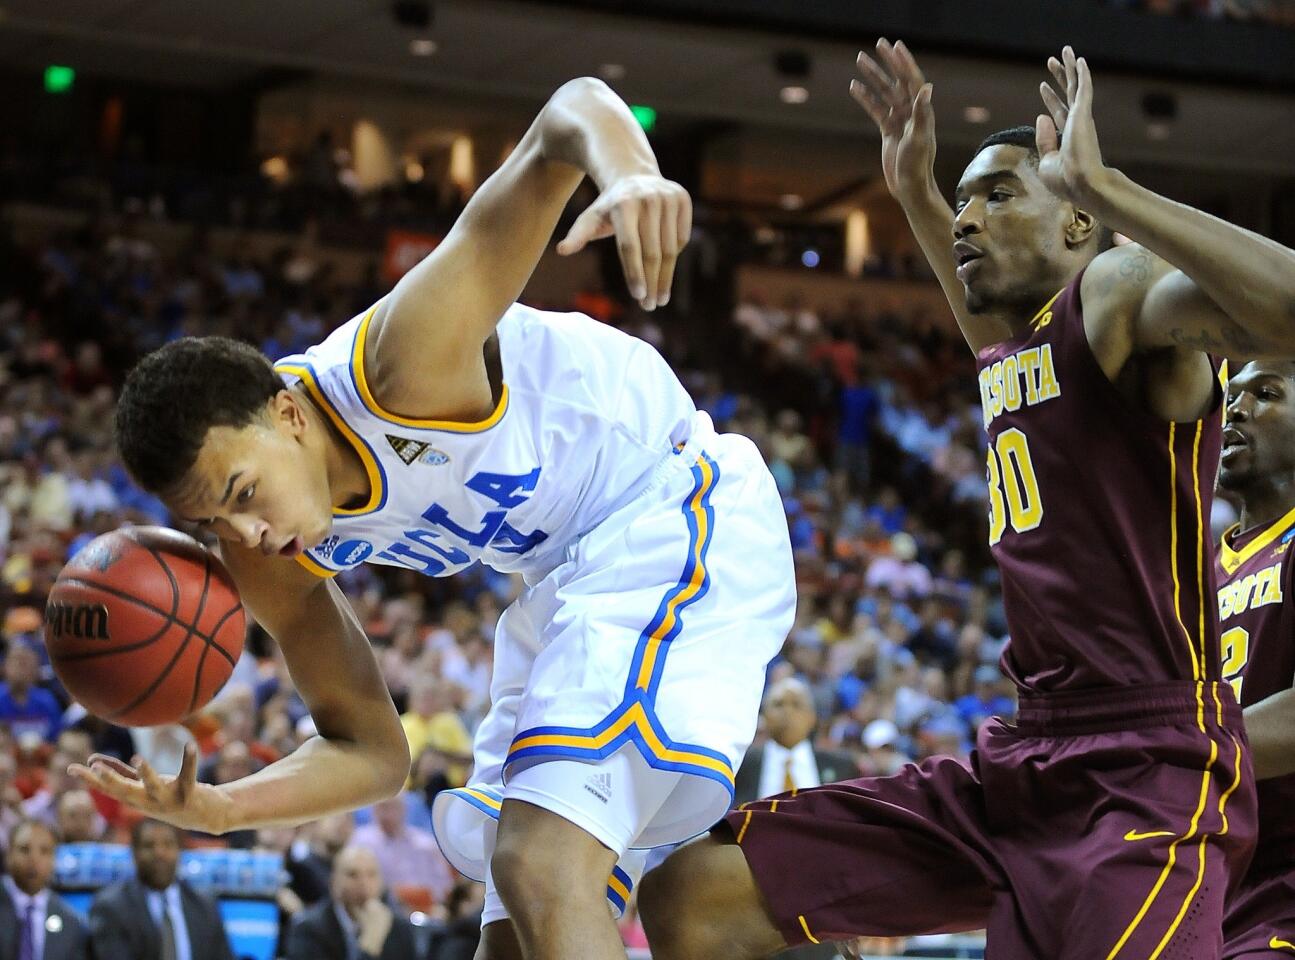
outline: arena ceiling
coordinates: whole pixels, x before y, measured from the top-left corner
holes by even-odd
[[[868,135],[867,124],[845,92],[857,46],[867,36],[836,43],[741,30],[701,27],[504,0],[436,0],[434,22],[426,32],[397,25],[385,0],[0,0],[0,61],[11,69],[39,69],[49,63],[67,63],[86,73],[220,89],[257,81],[275,67],[535,103],[565,79],[617,63],[625,72],[614,84],[628,99],[654,105],[663,116],[722,119],[785,132]],[[1173,166],[1295,175],[1295,96],[1186,84],[1104,72],[1097,65],[1098,125],[1109,154],[1121,162],[1146,161]],[[924,60],[935,87],[943,142],[966,145],[999,126],[1031,121],[1040,106],[1036,89],[1043,67],[940,56]],[[1143,96],[1171,90],[1177,99],[1177,116],[1160,140],[1148,133]],[[801,81],[779,76],[773,65],[775,53],[790,48],[809,53],[813,70]],[[803,85],[810,95],[805,103],[785,104],[778,93],[787,84]],[[436,52],[427,58],[413,55],[411,40],[434,39]],[[987,108],[990,121],[977,125],[963,118],[967,107]]]

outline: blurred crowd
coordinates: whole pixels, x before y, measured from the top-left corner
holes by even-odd
[[[984,538],[984,457],[972,360],[939,317],[863,301],[825,312],[800,303],[741,302],[725,318],[684,317],[673,307],[650,317],[596,289],[576,304],[656,344],[721,429],[744,432],[761,446],[782,492],[795,550],[800,602],[794,630],[770,672],[770,691],[791,689],[806,704],[794,722],[768,701],[760,745],[790,738],[832,758],[832,778],[892,772],[904,763],[937,753],[965,754],[985,717],[1013,712],[1011,689],[996,668],[1006,629]],[[110,430],[115,388],[135,357],[177,336],[219,333],[249,340],[274,357],[302,350],[382,294],[375,270],[357,285],[339,282],[319,248],[293,248],[262,261],[212,255],[199,231],[184,249],[159,251],[129,216],[96,221],[27,247],[0,236],[0,604],[5,672],[0,690],[0,845],[18,823],[34,819],[53,827],[60,842],[130,842],[138,817],[67,776],[66,767],[96,751],[129,760],[144,755],[160,770],[175,770],[185,743],[198,744],[204,781],[234,780],[290,752],[315,731],[274,643],[253,624],[233,678],[213,704],[181,726],[129,731],[100,721],[69,700],[50,670],[41,632],[43,602],[64,561],[91,538],[126,523],[168,523],[165,507],[134,485],[113,456]],[[292,932],[335,893],[340,861],[358,889],[385,890],[357,900],[351,937],[364,936],[363,915],[391,934],[412,915],[436,957],[471,955],[481,890],[454,874],[431,838],[428,804],[438,791],[466,782],[473,732],[488,707],[494,626],[519,584],[482,567],[445,581],[369,565],[338,578],[371,638],[409,739],[414,763],[405,794],[375,808],[290,830],[184,837],[186,846],[226,845],[280,854],[289,879],[277,896],[283,924],[280,952],[291,957]],[[683,332],[702,324],[725,348],[702,357]],[[642,937],[631,912],[625,931],[629,944]]]
[[[1106,0],[1111,5],[1166,16],[1223,20],[1253,21],[1295,28],[1295,3],[1290,0]]]

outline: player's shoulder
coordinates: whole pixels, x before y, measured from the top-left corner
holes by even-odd
[[[1098,254],[1084,271],[1080,289],[1086,319],[1099,320],[1106,316],[1113,320],[1134,318],[1151,287],[1174,267],[1144,246],[1136,243],[1127,243],[1112,247]]]

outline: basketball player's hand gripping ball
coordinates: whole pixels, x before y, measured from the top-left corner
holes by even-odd
[[[625,277],[632,295],[644,309],[651,310],[668,303],[676,260],[691,234],[692,207],[689,195],[681,186],[654,173],[644,173],[620,178],[608,184],[596,200],[577,219],[568,234],[557,246],[559,255],[568,256],[577,252],[593,241],[614,236]]]
[[[1077,57],[1068,44],[1063,50],[1061,59],[1049,58],[1047,67],[1060,88],[1061,95],[1046,81],[1039,86],[1047,112],[1036,117],[1036,140],[1039,156],[1039,174],[1045,185],[1056,194],[1080,206],[1086,205],[1109,172],[1103,161],[1092,113],[1093,83],[1086,59]]]

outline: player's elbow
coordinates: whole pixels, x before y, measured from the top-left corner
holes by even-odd
[[[395,731],[386,734],[374,752],[375,772],[378,779],[377,787],[381,789],[384,799],[394,796],[402,791],[410,775],[411,767],[411,756],[408,742],[401,727],[397,724]]]

